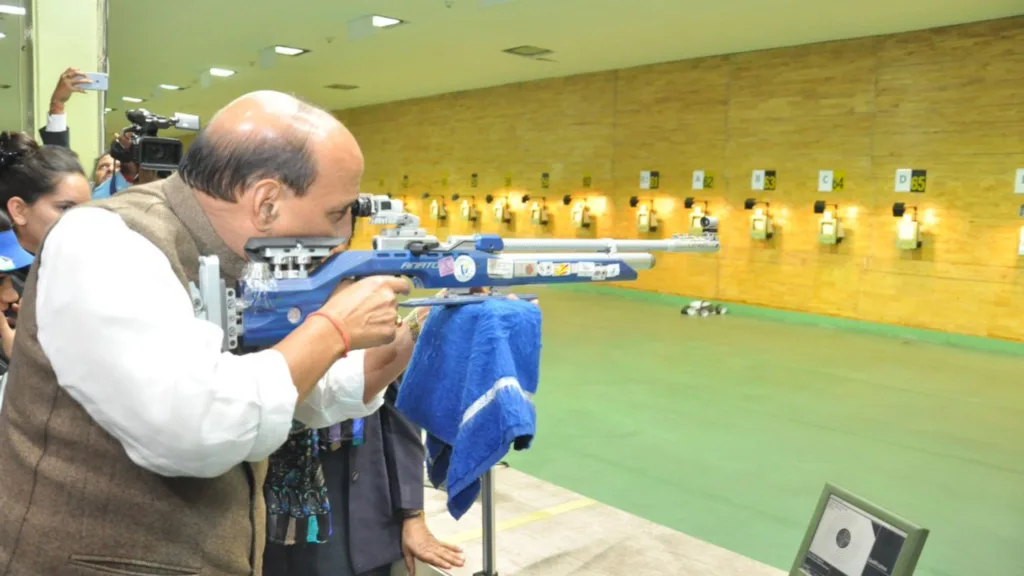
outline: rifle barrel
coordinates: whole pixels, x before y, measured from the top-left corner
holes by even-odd
[[[569,253],[547,252],[528,253],[520,252],[506,252],[496,256],[501,260],[517,262],[559,261],[592,262],[598,264],[605,262],[622,262],[635,270],[648,270],[653,268],[655,264],[655,256],[651,253],[593,253],[578,251]]]
[[[682,252],[694,253],[718,251],[718,244],[704,238],[690,236],[684,237],[656,240],[581,239],[539,238],[502,238],[504,252],[545,252],[549,251],[596,252]]]

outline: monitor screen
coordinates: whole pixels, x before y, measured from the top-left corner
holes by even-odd
[[[873,515],[862,510],[834,495],[830,495],[815,531],[810,547],[801,564],[801,573],[807,576],[891,576],[907,537],[906,533]]]

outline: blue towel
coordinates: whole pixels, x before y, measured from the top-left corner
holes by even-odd
[[[434,486],[446,485],[449,511],[457,520],[471,507],[480,490],[479,478],[506,455],[512,444],[518,450],[527,448],[535,433],[536,415],[532,399],[538,385],[541,338],[541,311],[536,305],[523,301],[496,299],[479,304],[433,309],[423,327],[410,363],[403,378],[396,405],[413,422],[428,432],[428,474]]]

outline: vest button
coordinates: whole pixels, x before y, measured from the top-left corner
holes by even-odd
[[[359,473],[357,472],[353,472],[351,476],[352,482],[354,483],[358,481],[359,477]]]

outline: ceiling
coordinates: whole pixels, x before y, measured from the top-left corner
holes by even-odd
[[[267,0],[178,0],[172,7],[156,0],[110,0],[110,105],[118,110],[107,115],[108,127],[124,124],[122,95],[146,98],[146,103],[129,105],[168,115],[177,111],[201,115],[204,120],[233,97],[258,88],[291,92],[331,110],[502,84],[696,57],[935,27],[1024,13],[1022,0],[579,0],[305,0],[289,9],[284,2]],[[403,19],[407,22],[358,40],[350,35],[348,22],[374,14]],[[260,50],[282,44],[312,51],[296,58],[279,56],[271,69],[260,66]],[[553,50],[550,62],[508,55],[501,50],[529,44]],[[214,78],[207,88],[200,87],[200,75],[212,66],[238,71],[232,78]],[[15,43],[0,39],[0,82],[4,84]],[[185,86],[187,90],[171,92],[157,88],[161,83]],[[360,87],[350,91],[327,89],[328,84],[348,84]]]

